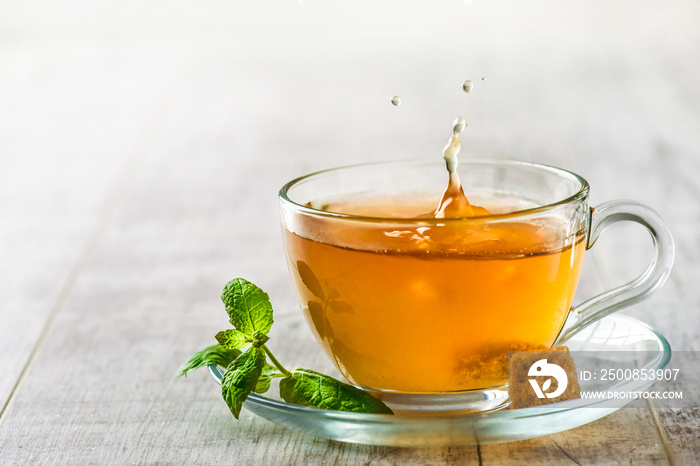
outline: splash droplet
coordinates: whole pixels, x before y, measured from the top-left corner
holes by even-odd
[[[401,100],[399,96],[393,96],[391,100],[392,105],[397,106],[398,106],[401,104]]]
[[[470,93],[473,88],[473,82],[470,80],[465,80],[462,87],[465,93]]]
[[[457,156],[460,151],[461,143],[458,135],[466,128],[467,124],[466,120],[462,117],[457,117],[453,122],[453,129],[452,136],[443,150],[443,157],[446,163],[448,171],[451,175],[456,173],[458,162]]]
[[[461,116],[456,118],[453,122],[453,133],[455,134],[459,134],[463,132],[467,125],[467,124],[466,120],[462,117]]]

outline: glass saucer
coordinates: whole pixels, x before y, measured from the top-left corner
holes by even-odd
[[[475,413],[441,412],[386,415],[331,411],[288,404],[279,398],[277,388],[274,384],[265,395],[251,394],[243,406],[256,415],[282,426],[293,428],[317,437],[353,443],[393,446],[426,446],[500,443],[538,437],[574,428],[609,415],[634,400],[630,399],[577,399],[553,403],[540,407],[509,409]],[[626,357],[630,366],[647,370],[665,369],[671,357],[671,349],[665,337],[641,321],[625,315],[611,315],[590,326],[565,343],[572,352],[595,352],[597,367],[604,367],[607,357],[617,368]],[[320,371],[342,379],[317,345],[300,313],[277,315],[268,345],[275,353],[275,342],[285,341],[285,350],[277,355],[287,367],[302,367]],[[641,380],[603,382],[580,380],[581,390],[602,390],[640,392],[652,385],[653,381]],[[223,369],[210,365],[209,370],[220,385]]]

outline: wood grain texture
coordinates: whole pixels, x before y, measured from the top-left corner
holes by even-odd
[[[103,60],[98,49],[86,45],[63,51],[65,55],[56,58],[48,49],[28,44],[10,42],[0,45],[0,138],[3,148],[0,164],[0,261],[2,265],[0,323],[0,412],[4,406],[32,353],[50,329],[53,317],[59,313],[100,237],[120,196],[120,190],[132,174],[134,162],[144,154],[139,151],[149,128],[158,88],[166,74],[144,78],[137,87],[123,89],[121,68],[118,59]]]
[[[699,266],[700,180],[700,7],[694,2],[601,2],[567,6],[551,1],[430,5],[405,3],[320,5],[285,1],[263,7],[232,2],[101,2],[99,7],[71,1],[58,4],[38,0],[0,4],[0,282],[0,407],[9,401],[0,419],[0,464],[699,464],[699,408],[669,409],[643,403],[582,427],[547,437],[501,445],[417,449],[362,446],[317,439],[276,426],[244,410],[239,423],[232,418],[208,374],[201,372],[182,380],[173,377],[178,365],[228,323],[218,296],[224,283],[235,276],[250,278],[270,293],[277,315],[297,312],[280,241],[276,192],[285,181],[317,169],[376,160],[439,157],[453,117],[461,113],[469,120],[464,149],[469,156],[531,160],[561,166],[582,174],[592,185],[592,204],[618,198],[633,198],[660,211],[675,234],[678,258],[668,284],[651,299],[624,311],[660,329],[676,350],[699,351],[700,328]],[[587,255],[578,301],[631,278],[645,266],[650,245],[645,231],[617,225]],[[679,388],[698,396],[697,360],[684,358]],[[285,359],[296,356],[282,337],[275,344]],[[475,79],[475,90],[467,96],[459,88],[465,78]],[[403,105],[393,108],[388,99],[401,94]]]

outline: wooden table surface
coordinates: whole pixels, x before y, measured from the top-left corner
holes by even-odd
[[[642,202],[661,212],[676,237],[676,265],[665,287],[651,298],[624,311],[660,330],[675,350],[700,351],[700,235],[700,4],[693,1],[556,2],[544,1],[359,2],[279,1],[260,5],[235,0],[62,2],[8,0],[0,3],[0,464],[680,464],[700,464],[700,408],[658,409],[651,401],[566,432],[508,444],[442,448],[390,448],[347,444],[315,438],[276,426],[245,411],[236,423],[206,371],[177,380],[176,367],[228,323],[218,296],[224,283],[236,276],[248,277],[269,292],[277,314],[299,313],[283,259],[276,194],[283,182],[314,170],[358,162],[412,158],[438,159],[455,115],[468,118],[463,157],[511,158],[553,164],[578,172],[592,184],[592,204],[624,197]],[[644,230],[622,225],[607,232],[587,256],[577,301],[638,275],[649,258],[650,242]],[[697,365],[686,363],[683,390],[697,397]],[[460,91],[465,78],[476,81],[471,95]],[[401,95],[401,107],[389,105],[392,95]]]

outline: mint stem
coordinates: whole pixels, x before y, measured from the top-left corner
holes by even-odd
[[[281,364],[275,357],[266,345],[262,345],[262,348],[270,359],[274,366],[278,369],[283,373],[285,377],[287,377],[291,376],[291,372],[290,372],[285,368]]]

